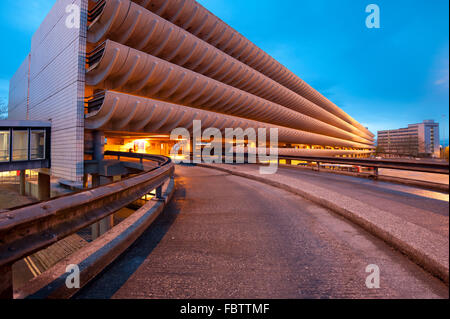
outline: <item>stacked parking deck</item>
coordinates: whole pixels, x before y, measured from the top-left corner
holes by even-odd
[[[181,127],[192,129],[192,120],[202,120],[202,127],[231,128],[279,128],[279,143],[326,148],[327,155],[339,155],[352,149],[354,155],[368,154],[374,149],[373,134],[303,81],[195,1],[191,0],[106,0],[89,3],[88,52],[87,56],[86,91],[89,105],[85,128],[95,130],[147,133],[170,133],[174,128]],[[319,150],[310,149],[311,154]]]

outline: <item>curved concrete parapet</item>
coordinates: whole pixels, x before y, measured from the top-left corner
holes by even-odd
[[[106,2],[102,14],[89,26],[88,41],[95,43],[108,39],[147,53],[191,70],[231,86],[255,95],[272,102],[319,119],[353,133],[367,140],[367,143],[371,143],[372,136],[348,123],[331,113],[328,114],[308,100],[245,64],[170,22],[134,3],[129,0],[112,0]],[[360,138],[350,138],[352,140],[364,143],[365,141]],[[349,138],[341,135],[332,135],[341,138]]]
[[[106,91],[100,107],[86,115],[85,129],[155,133],[166,133],[180,127],[192,130],[194,120],[201,120],[203,128],[215,127],[223,132],[227,128],[241,128],[245,130],[249,128],[267,128],[277,128],[279,133],[279,141],[284,143],[319,145],[367,149],[374,148],[367,145],[327,136],[284,127],[255,121],[218,113],[136,96],[112,91]]]
[[[86,84],[102,89],[114,90],[200,108],[252,119],[263,122],[295,128],[300,128],[310,132],[327,135],[362,143],[367,147],[373,143],[348,131],[329,113],[318,107],[304,108],[298,112],[255,96],[246,92],[227,85],[148,54],[115,42],[107,40],[104,48],[104,52],[100,60],[88,70],[86,77]]]
[[[133,0],[133,1],[188,31],[194,35],[213,45],[229,55],[241,61],[311,101],[356,127],[370,136],[374,136],[371,132],[355,120],[313,88],[269,55],[194,0]]]

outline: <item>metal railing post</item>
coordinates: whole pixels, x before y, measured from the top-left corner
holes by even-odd
[[[156,189],[156,198],[161,199],[162,197],[162,185],[160,186]]]
[[[165,201],[165,198],[164,198],[162,189],[163,185],[161,185],[155,189],[155,195],[154,200],[157,201]]]
[[[20,183],[19,192],[21,196],[25,196],[26,194],[26,170],[21,170],[20,173],[19,180],[20,178]]]
[[[11,127],[9,130],[10,134],[9,135],[9,162],[12,163],[13,161],[13,130]]]
[[[28,139],[27,156],[27,160],[30,161],[31,159],[31,144],[30,146],[31,142],[31,129],[29,128],[27,129]]]

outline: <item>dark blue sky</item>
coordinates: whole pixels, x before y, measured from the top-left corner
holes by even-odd
[[[432,119],[441,122],[441,137],[444,133],[448,139],[449,71],[449,5],[447,0],[283,0],[276,1],[261,0],[199,0],[203,5],[277,59],[343,109],[374,132],[380,129],[398,128],[427,119]],[[5,49],[0,51],[2,64],[0,70],[0,96],[7,100],[9,79],[29,52],[30,38],[55,0],[24,0],[20,1],[0,1],[0,32]],[[376,3],[381,9],[381,29],[369,29],[365,27],[366,5]]]

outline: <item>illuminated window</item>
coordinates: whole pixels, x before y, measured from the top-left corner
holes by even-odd
[[[0,131],[0,162],[6,162],[10,160],[9,147],[10,149],[10,132],[8,131]]]
[[[32,160],[36,160],[45,159],[45,130],[33,130],[31,131],[30,142],[30,159]]]
[[[12,154],[13,161],[24,161],[28,160],[28,131],[26,130],[13,130],[13,156]]]

